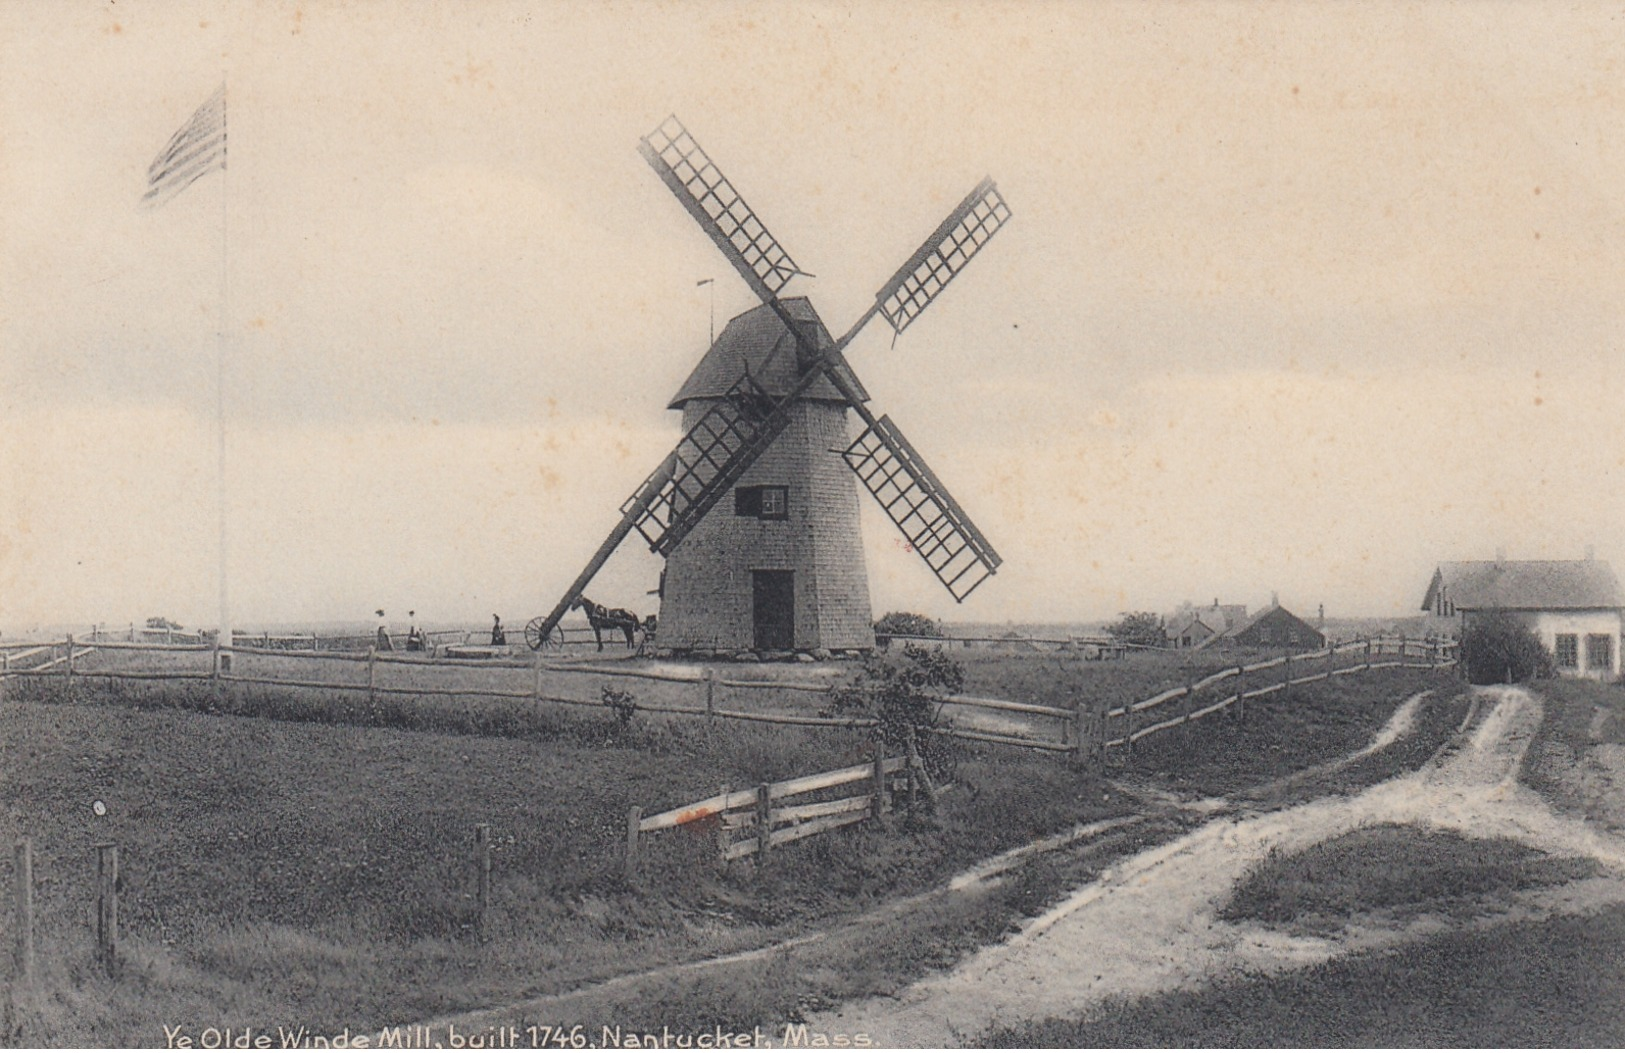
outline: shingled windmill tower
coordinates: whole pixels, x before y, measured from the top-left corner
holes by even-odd
[[[764,650],[861,649],[874,646],[867,576],[860,533],[857,480],[840,453],[850,444],[848,400],[822,376],[793,399],[785,429],[739,478],[731,498],[719,502],[669,554],[663,580],[659,638],[662,647],[675,649],[748,648]],[[795,338],[769,306],[762,305],[731,320],[668,407],[682,412],[685,433],[727,399],[735,382],[746,373],[772,398],[790,398],[799,380]],[[833,340],[806,298],[787,298],[781,303],[823,349],[833,346]],[[847,375],[848,386],[863,400],[868,396],[855,377]]]
[[[857,509],[856,482],[862,483],[957,602],[997,571],[1001,558],[892,422],[871,412],[867,394],[844,357],[845,349],[868,322],[880,314],[900,335],[1011,216],[992,180],[980,182],[878,292],[873,305],[837,340],[805,299],[778,295],[793,277],[804,274],[679,121],[671,116],[639,144],[646,160],[764,303],[731,321],[670,404],[684,413],[685,437],[621,507],[622,518],[551,612],[527,624],[527,641],[536,649],[555,641],[558,623],[622,540],[635,528],[666,562],[659,639],[668,648],[841,649],[873,646],[869,602]],[[849,414],[863,426],[856,440],[849,436]]]

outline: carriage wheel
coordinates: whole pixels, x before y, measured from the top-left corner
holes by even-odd
[[[527,645],[534,651],[539,651],[545,649],[551,650],[561,647],[563,642],[563,631],[561,627],[555,626],[552,632],[544,638],[542,632],[545,621],[545,617],[539,616],[530,620],[525,627],[525,637]]]

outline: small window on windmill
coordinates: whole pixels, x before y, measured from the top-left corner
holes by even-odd
[[[760,519],[784,520],[788,518],[788,494],[787,487],[779,486],[765,486],[761,488],[760,503]]]
[[[788,488],[784,486],[751,486],[735,488],[735,516],[756,518],[763,520],[784,520],[788,518]]]

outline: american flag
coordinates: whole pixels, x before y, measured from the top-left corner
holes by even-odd
[[[223,83],[174,135],[150,166],[148,172],[148,187],[142,198],[142,205],[148,208],[160,207],[202,176],[217,168],[225,170],[227,150],[226,88]]]

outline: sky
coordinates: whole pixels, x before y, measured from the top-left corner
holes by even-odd
[[[1006,559],[997,576],[957,606],[869,502],[863,524],[874,606],[969,621],[1074,621],[1214,600],[1365,617],[1412,614],[1441,559],[1625,557],[1625,385],[1619,356],[1625,271],[1625,14],[1603,4],[653,3],[12,3],[0,11],[0,630],[168,618],[209,626],[217,616],[216,366],[224,351],[230,609],[236,627],[366,618],[378,607],[432,621],[524,619],[549,610],[680,432],[668,402],[723,322],[754,297],[635,151],[639,137],[676,112],[807,272],[786,291],[810,297],[831,329],[844,332],[894,270],[982,175],[995,177],[1015,218],[894,345],[883,323],[867,328],[848,351],[879,412],[891,415]],[[231,162],[155,212],[137,209],[148,163],[224,77]],[[588,590],[600,602],[652,612],[659,562],[633,539]]]

